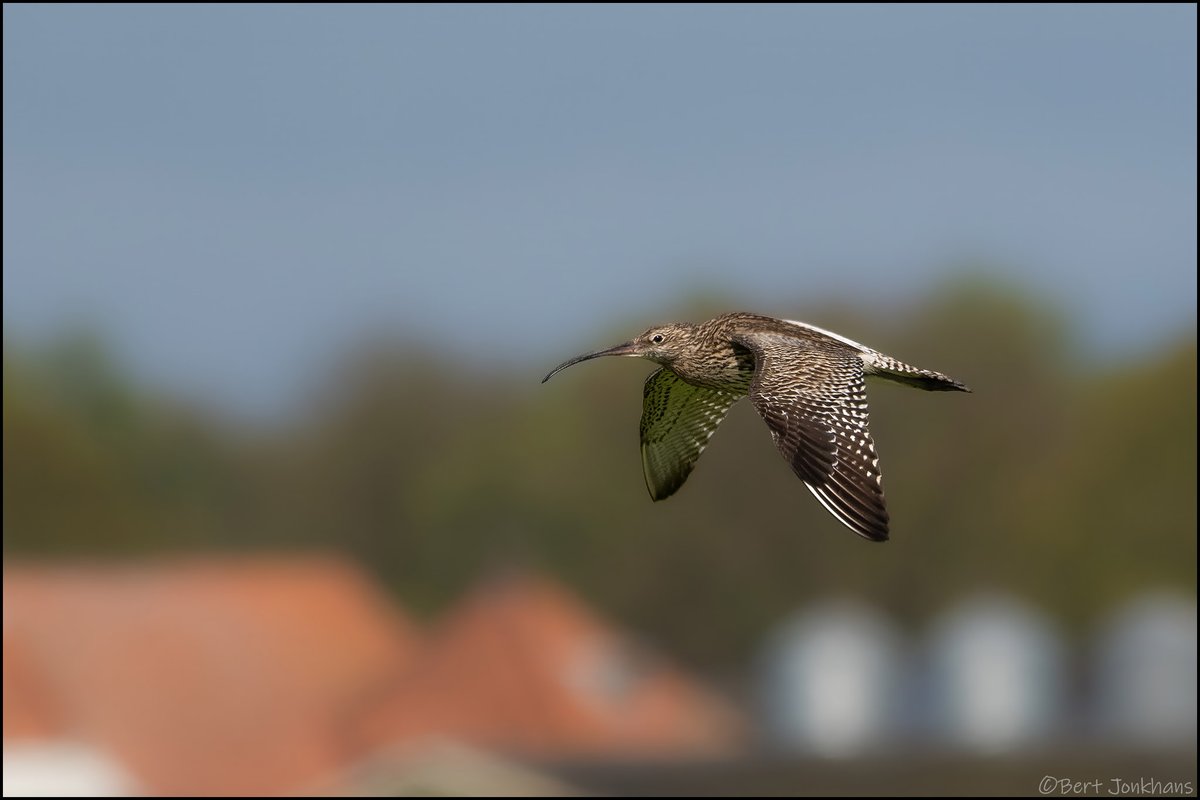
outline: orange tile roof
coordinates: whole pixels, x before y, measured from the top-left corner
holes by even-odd
[[[406,668],[419,646],[415,629],[357,569],[330,557],[180,559],[132,566],[6,566],[4,572],[4,737],[6,741],[54,737],[94,743],[119,760],[152,792],[211,794],[270,793],[301,789],[343,765],[348,754],[341,733],[346,716],[359,695]]]
[[[333,557],[180,558],[132,565],[6,565],[4,572],[4,742],[68,740],[94,747],[120,763],[147,791],[168,794],[270,794],[310,791],[326,785],[369,754],[434,739],[451,739],[511,754],[550,757],[695,755],[726,751],[740,736],[740,722],[727,706],[672,666],[632,645],[553,581],[526,575],[487,584],[453,610],[430,637],[424,637],[358,569]]]
[[[7,613],[3,638],[3,728],[5,741],[25,739],[36,740],[62,737],[66,726],[62,711],[44,673],[34,659],[32,638],[22,632],[8,630]]]
[[[435,631],[421,660],[363,720],[360,732],[368,744],[379,745],[424,737],[448,737],[510,753],[543,757],[695,755],[727,751],[739,738],[741,725],[731,708],[664,661],[643,651],[587,610],[562,587],[543,578],[520,574],[484,586],[464,600]]]

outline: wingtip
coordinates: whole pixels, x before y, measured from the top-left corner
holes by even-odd
[[[652,502],[660,502],[667,499],[675,494],[682,485],[682,481],[671,484],[656,484],[652,479],[650,473],[644,471],[644,475],[646,479],[646,487]]]
[[[665,500],[674,494],[678,487],[673,488],[662,491],[658,491],[652,486],[648,484],[647,487],[652,502],[659,502]]]
[[[852,527],[844,521],[839,519],[847,527],[861,539],[873,543],[882,543],[890,540],[890,527],[886,522],[882,527],[870,526],[865,526],[861,528]]]

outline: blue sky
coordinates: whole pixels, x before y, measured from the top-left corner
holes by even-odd
[[[749,309],[819,322],[821,301],[916,299],[965,260],[980,260],[1067,311],[1096,352],[1135,353],[1194,325],[1196,296],[1196,10],[1194,6],[846,7],[4,6],[4,323],[6,335],[34,340],[83,322],[99,328],[141,375],[236,409],[276,409],[328,358],[369,329],[392,329],[442,341],[450,358],[554,364],[618,322],[656,323],[680,292],[734,289]]]

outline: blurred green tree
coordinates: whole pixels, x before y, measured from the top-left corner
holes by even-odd
[[[1120,364],[1094,365],[1078,355],[1061,315],[1011,288],[965,279],[910,308],[858,316],[829,307],[815,322],[923,366],[945,371],[973,387],[973,396],[928,395],[882,383],[871,384],[872,419],[894,523],[893,542],[880,546],[860,541],[830,519],[780,460],[765,427],[746,403],[735,408],[686,486],[668,502],[652,504],[643,489],[636,431],[646,365],[605,359],[543,388],[544,363],[520,375],[486,373],[470,362],[436,362],[410,342],[374,342],[349,354],[331,371],[324,398],[285,431],[238,428],[133,385],[92,336],[73,336],[43,351],[4,348],[4,549],[8,554],[130,554],[185,548],[333,548],[348,551],[378,573],[413,608],[436,611],[490,569],[516,563],[553,571],[611,613],[698,663],[719,667],[740,664],[770,626],[806,600],[837,593],[861,595],[914,624],[965,593],[987,588],[1009,588],[1079,626],[1136,590],[1162,584],[1193,591],[1196,577],[1196,351],[1194,330],[1172,347]],[[702,319],[720,303],[708,296],[662,317]],[[630,329],[597,334],[596,346],[627,339]]]

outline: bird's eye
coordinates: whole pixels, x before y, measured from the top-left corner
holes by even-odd
[[[651,341],[656,344],[661,344],[664,340],[664,336],[661,334],[656,334],[651,337]]]

